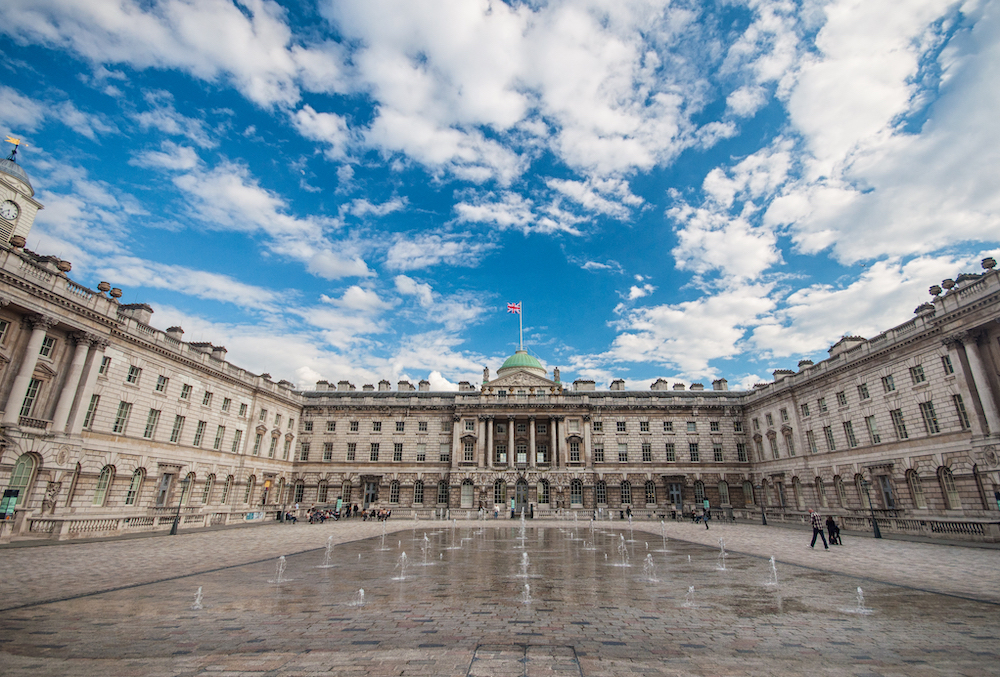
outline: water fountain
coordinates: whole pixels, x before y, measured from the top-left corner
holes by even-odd
[[[628,542],[633,543],[635,542],[634,538],[633,529],[632,518],[630,514],[628,517],[628,525],[630,536],[630,538]]]
[[[202,591],[202,586],[199,586],[196,593],[194,602],[191,607],[192,610],[203,610],[202,598],[203,600]]]
[[[385,551],[391,548],[386,547],[385,543],[386,533],[386,522],[382,521],[381,541],[379,551]]]
[[[322,564],[317,566],[317,568],[331,568],[336,565],[332,565],[332,554],[334,546],[333,540],[334,536],[329,535],[325,549],[324,559]]]
[[[643,572],[644,578],[652,582],[658,582],[658,579],[656,578],[655,565],[651,554],[647,554],[643,567]]]
[[[778,583],[778,578],[775,560],[774,555],[770,559],[771,574],[769,579],[766,583],[766,585],[773,586],[777,587]]]
[[[668,552],[667,547],[667,538],[665,534],[665,523],[662,519],[660,523],[661,527],[662,549],[658,552]]]
[[[619,534],[620,538],[618,548],[618,552],[620,560],[619,564],[616,566],[626,567],[630,567],[629,560],[628,549],[623,535]]]
[[[720,552],[718,557],[719,561],[717,568],[722,571],[727,571],[726,564],[727,553],[725,547],[725,543],[723,538],[719,538]]]
[[[406,554],[404,550],[399,557],[396,567],[399,571],[399,575],[391,580],[398,580],[400,581],[405,580],[406,574],[406,569],[408,565],[408,559]]]
[[[841,612],[862,615],[869,615],[874,613],[874,609],[865,606],[864,594],[862,589],[859,585],[856,590],[857,598],[856,606],[852,608],[844,608],[840,609]]]
[[[284,555],[281,555],[277,561],[275,578],[268,581],[269,583],[280,584],[288,581],[292,579],[283,578],[286,566],[286,560]]]
[[[423,538],[421,545],[421,549],[423,561],[423,565],[426,566],[428,565],[428,555],[430,547],[430,540],[425,532]]]
[[[525,582],[521,597],[521,602],[526,605],[531,604],[532,600],[533,602],[530,592],[530,585]]]
[[[520,563],[520,573],[518,577],[524,578],[528,577],[529,558],[527,553],[523,551]]]
[[[687,594],[686,593],[685,602],[681,605],[686,608],[696,608],[697,606],[695,599],[695,586],[689,586]]]
[[[349,604],[349,606],[356,607],[363,607],[365,603],[365,592],[363,588],[356,593],[354,601]]]

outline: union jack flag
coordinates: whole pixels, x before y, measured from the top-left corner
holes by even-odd
[[[521,314],[521,302],[515,303],[507,303],[507,312],[515,314]]]

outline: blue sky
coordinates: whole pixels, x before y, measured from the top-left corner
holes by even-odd
[[[687,383],[725,377],[733,388],[769,380],[771,370],[822,357],[843,334],[870,336],[908,319],[933,283],[978,267],[1000,244],[1000,2],[905,0],[488,2],[484,0],[154,1],[8,0],[0,5],[0,131],[26,140],[19,156],[43,205],[27,247],[72,261],[74,279],[93,288],[103,279],[124,290],[122,301],[150,303],[155,327],[183,326],[186,340],[225,345],[234,364],[309,388],[318,379],[366,382],[427,379],[443,390],[497,368],[517,346],[517,317],[504,312],[507,301],[523,302],[526,348],[568,380],[624,378],[630,388],[646,388],[658,377]]]

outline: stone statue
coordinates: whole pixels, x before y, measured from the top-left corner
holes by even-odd
[[[488,367],[484,367],[483,374],[483,382],[488,382],[490,376]]]
[[[45,513],[53,514],[56,506],[56,502],[61,486],[61,482],[55,482],[49,481],[46,488],[42,504],[42,512]]]

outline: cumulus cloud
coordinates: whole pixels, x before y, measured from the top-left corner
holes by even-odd
[[[431,267],[442,264],[463,267],[477,267],[481,262],[482,258],[499,245],[494,242],[465,233],[447,234],[443,235],[422,233],[414,235],[400,234],[395,237],[386,254],[385,264],[391,270],[408,271]]]

